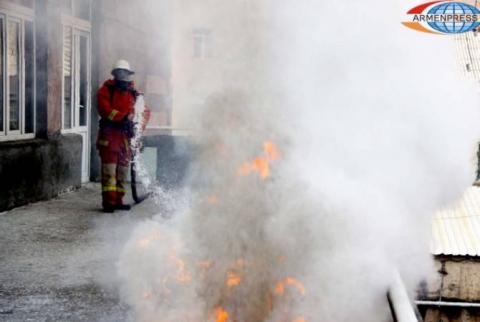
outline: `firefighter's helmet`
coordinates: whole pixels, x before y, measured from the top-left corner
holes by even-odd
[[[126,70],[132,74],[134,74],[134,71],[132,70],[128,61],[121,59],[120,58],[114,65],[112,69],[112,72],[118,69],[121,69]]]

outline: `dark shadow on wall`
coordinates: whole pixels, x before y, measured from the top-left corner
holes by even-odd
[[[73,134],[55,136],[47,140],[38,139],[0,143],[0,212],[32,202],[52,198],[64,191],[81,187],[81,169],[82,139],[80,135]]]

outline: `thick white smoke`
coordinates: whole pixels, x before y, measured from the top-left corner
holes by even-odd
[[[401,26],[400,22],[409,5],[399,1],[387,3],[378,0],[333,2],[308,0],[286,1],[265,4],[263,25],[265,44],[262,53],[269,63],[268,69],[253,65],[251,70],[266,70],[257,79],[268,80],[268,86],[254,92],[220,87],[193,116],[199,119],[194,139],[199,149],[190,176],[191,206],[168,222],[150,220],[139,225],[121,254],[118,266],[124,300],[134,308],[138,321],[296,322],[303,321],[384,321],[388,319],[386,293],[394,270],[399,269],[411,292],[430,267],[428,244],[430,234],[429,219],[433,212],[458,197],[474,178],[475,144],[480,131],[477,122],[480,118],[475,88],[461,80],[456,69],[452,38],[416,33]]]

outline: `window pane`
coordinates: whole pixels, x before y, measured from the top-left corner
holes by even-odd
[[[64,128],[68,129],[72,127],[72,29],[68,27],[64,27],[63,52],[63,69],[64,77],[63,81],[64,91],[63,114]]]
[[[3,69],[4,60],[3,43],[4,43],[3,39],[4,21],[3,19],[0,19],[0,132],[4,132],[4,92],[3,94],[4,88],[4,76],[3,72],[4,68]]]
[[[87,111],[88,101],[87,103],[88,95],[88,80],[87,51],[88,49],[87,38],[83,36],[80,36],[80,82],[79,91],[80,89],[79,98],[80,110],[79,112],[80,116],[79,122],[80,120],[80,126],[87,126]]]
[[[211,34],[210,30],[206,29],[195,29],[193,33],[193,54],[194,58],[205,58],[210,57],[211,53]]]
[[[25,133],[33,133],[34,129],[34,62],[34,37],[33,22],[27,21],[25,23],[24,51],[25,49]]]
[[[19,37],[20,27],[19,23],[10,21],[8,24],[7,35],[7,46],[8,58],[7,56],[8,63],[9,93],[9,118],[10,116],[9,125],[9,129],[13,131],[16,130],[20,130],[20,103],[19,99],[20,95],[20,53],[20,46]]]

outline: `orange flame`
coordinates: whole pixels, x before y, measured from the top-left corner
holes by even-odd
[[[216,322],[226,322],[228,321],[229,315],[227,311],[226,311],[221,307],[217,307],[215,310]]]
[[[227,286],[231,287],[238,286],[241,282],[241,277],[237,274],[234,272],[228,272],[227,275]]]
[[[294,286],[296,287],[299,292],[302,296],[305,295],[306,291],[305,288],[302,283],[295,279],[290,277],[287,277],[286,279],[277,283],[274,292],[278,295],[283,295],[285,292],[285,287],[289,285]]]
[[[294,322],[305,322],[305,319],[303,317],[299,317],[295,319]]]
[[[197,264],[204,269],[208,269],[212,267],[213,266],[213,262],[208,260],[203,260],[205,261],[201,261]]]
[[[269,161],[275,161],[280,159],[280,155],[278,150],[276,146],[271,142],[268,141],[264,143],[264,151]]]
[[[161,234],[158,232],[156,232],[137,240],[136,244],[138,248],[144,249],[150,246],[150,244],[154,241],[160,240],[161,238]]]
[[[176,280],[181,283],[185,284],[190,282],[192,278],[192,277],[188,270],[187,269],[185,262],[177,257],[175,253],[171,253],[170,255],[170,259],[177,267],[177,271]]]
[[[239,169],[239,175],[246,176],[253,172],[258,172],[262,179],[269,177],[270,173],[270,163],[279,159],[280,155],[276,146],[271,142],[268,141],[264,143],[263,150],[263,155],[257,157],[252,161],[243,163]]]

